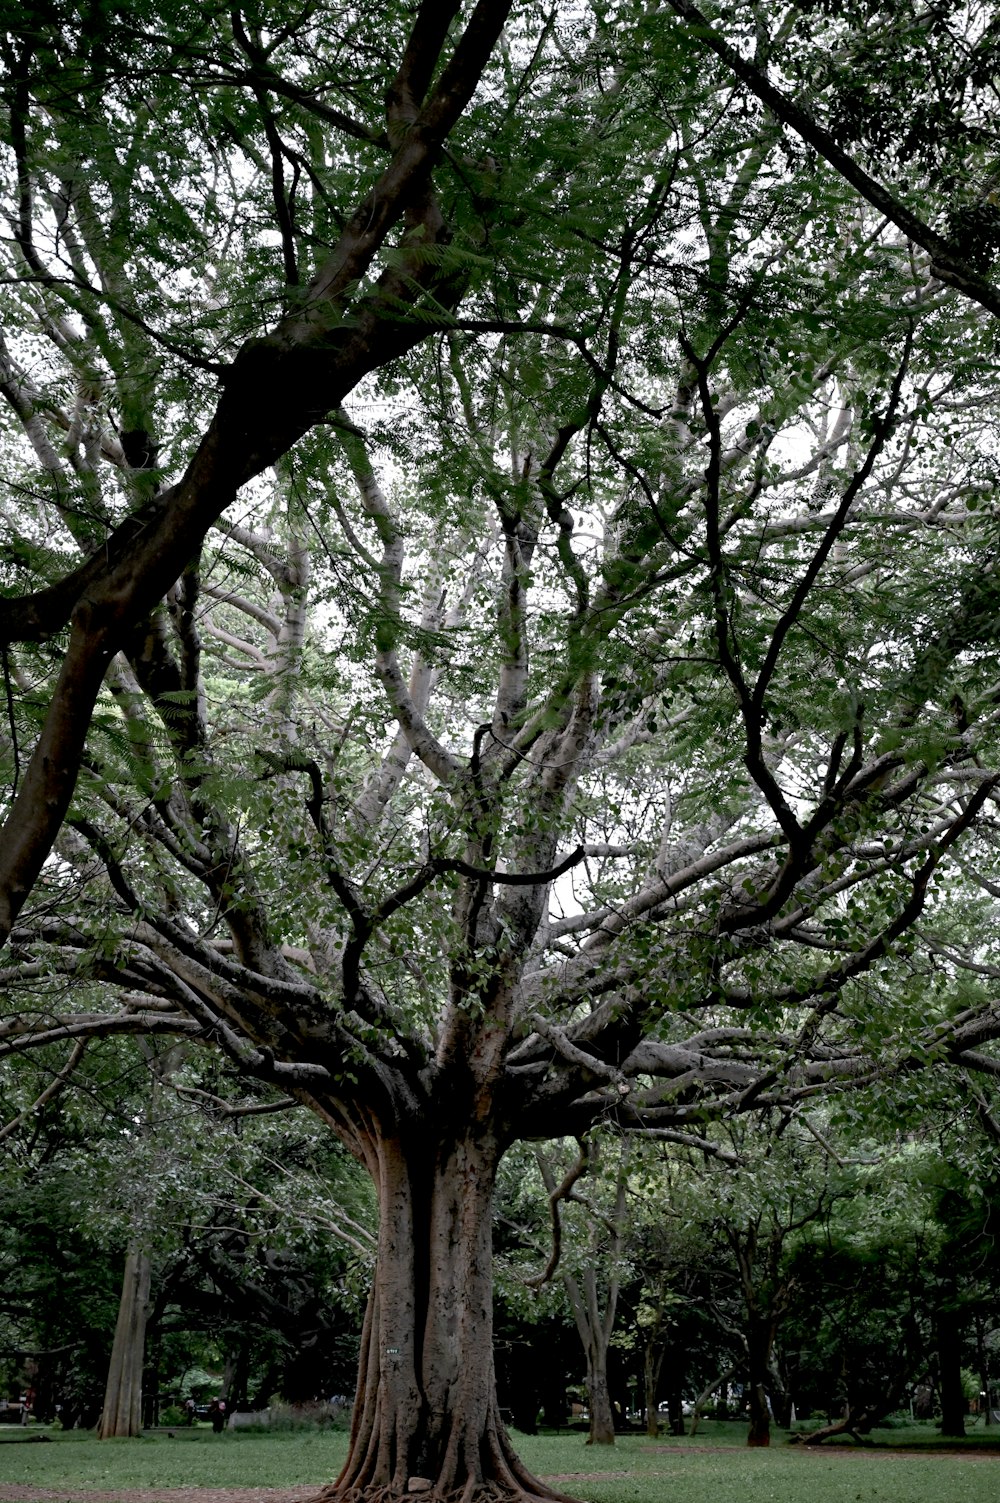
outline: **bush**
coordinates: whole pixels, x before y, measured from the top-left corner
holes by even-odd
[[[186,1423],[186,1414],[184,1410],[175,1404],[171,1404],[160,1410],[159,1423],[164,1426],[178,1426]]]

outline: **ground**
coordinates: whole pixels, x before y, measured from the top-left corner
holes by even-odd
[[[0,1484],[0,1503],[302,1503],[315,1495],[315,1488],[301,1486],[292,1489],[258,1488],[177,1488],[100,1491],[91,1489],[69,1490],[65,1487],[43,1488],[27,1484]],[[545,1481],[551,1484],[601,1482],[629,1477],[629,1470],[603,1470],[596,1472],[547,1475]],[[867,1454],[867,1459],[894,1460],[922,1453],[905,1450],[861,1453],[843,1447],[831,1448],[814,1455],[851,1457]],[[668,1446],[642,1447],[645,1453],[671,1451],[676,1459],[685,1454],[711,1455],[716,1447],[687,1446],[682,1453]],[[1000,1462],[1000,1453],[963,1454],[961,1461]],[[943,1460],[950,1454],[943,1452],[921,1454]]]
[[[0,1503],[297,1503],[315,1493],[315,1487],[279,1490],[272,1488],[234,1488],[216,1489],[194,1488],[173,1488],[158,1490],[129,1490],[97,1491],[90,1489],[68,1491],[66,1487],[42,1488],[28,1484],[0,1484]]]
[[[627,1436],[605,1454],[592,1448],[585,1452],[581,1435],[514,1437],[525,1464],[551,1486],[590,1503],[804,1503],[959,1503],[999,1503],[1000,1435],[977,1433],[958,1446],[942,1446],[933,1425],[898,1428],[880,1435],[878,1446],[810,1449],[789,1445],[781,1434],[769,1450],[747,1450],[745,1425],[711,1422],[711,1434],[652,1442],[643,1436]],[[105,1443],[76,1433],[47,1445],[0,1444],[0,1503],[305,1503],[316,1496],[321,1478],[336,1475],[347,1446],[343,1433],[214,1437],[208,1434]]]

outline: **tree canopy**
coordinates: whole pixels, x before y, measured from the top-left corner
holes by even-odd
[[[997,429],[992,115],[996,23],[958,8],[800,6],[707,19],[689,4],[538,7],[486,1],[406,7],[19,7],[4,41],[5,304],[0,630],[6,698],[0,928],[7,938],[0,1057],[36,1049],[62,1084],[86,1039],[162,1034],[213,1048],[254,1090],[280,1092],[317,1113],[372,1173],[382,1217],[344,1496],[428,1480],[440,1495],[546,1490],[522,1473],[499,1424],[489,1353],[490,1201],[499,1158],[515,1140],[581,1135],[598,1124],[722,1153],[709,1123],[946,1062],[995,1075],[995,918]],[[879,68],[909,103],[894,135]]]

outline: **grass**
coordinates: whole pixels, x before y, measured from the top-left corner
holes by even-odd
[[[541,1476],[558,1477],[557,1487],[588,1503],[995,1503],[1000,1491],[1000,1456],[985,1456],[975,1434],[960,1449],[940,1450],[932,1426],[879,1432],[873,1449],[809,1450],[777,1442],[768,1450],[747,1451],[744,1426],[707,1423],[695,1438],[664,1439],[654,1443],[641,1436],[622,1437],[613,1449],[585,1447],[582,1435],[514,1436],[525,1463]],[[172,1439],[161,1431],[135,1441],[98,1442],[88,1433],[55,1434],[52,1444],[9,1444],[17,1438],[0,1433],[0,1481],[45,1488],[116,1489],[220,1487],[316,1487],[336,1474],[346,1450],[344,1433],[224,1434],[218,1437],[206,1429],[178,1430]],[[921,1445],[924,1454],[900,1453],[895,1447]]]
[[[177,1430],[171,1438],[167,1431],[155,1432],[136,1440],[97,1441],[91,1432],[74,1431],[53,1435],[53,1444],[7,1445],[0,1436],[0,1482],[28,1483],[47,1488],[72,1487],[109,1490],[120,1489],[267,1486],[319,1485],[336,1475],[346,1454],[347,1438],[343,1432],[226,1433],[216,1436],[209,1427]]]

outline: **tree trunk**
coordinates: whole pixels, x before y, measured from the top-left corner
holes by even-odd
[[[689,1434],[692,1438],[696,1433],[703,1415],[703,1410],[714,1392],[718,1391],[720,1395],[716,1412],[718,1418],[728,1418],[728,1382],[739,1370],[739,1364],[733,1364],[716,1377],[704,1388],[695,1401]]]
[[[859,1440],[866,1424],[870,1429],[868,1409],[863,1408],[856,1413],[849,1408],[847,1413],[841,1418],[806,1435],[797,1436],[792,1438],[795,1442],[810,1446],[818,1446],[828,1439],[848,1434]]]
[[[349,1454],[339,1478],[321,1497],[340,1500],[404,1498],[410,1492],[471,1503],[477,1497],[560,1498],[525,1470],[506,1436],[496,1399],[492,1331],[492,1195],[501,1149],[491,1137],[470,1133],[435,1144],[415,1128],[406,1138],[369,1136],[364,1151],[378,1190],[380,1219],[376,1269],[364,1322]]]
[[[769,1394],[771,1406],[775,1420],[780,1428],[787,1430],[791,1428],[793,1406],[790,1393],[776,1365],[772,1362],[770,1369],[770,1379]]]
[[[749,1416],[748,1447],[765,1447],[770,1445],[770,1413],[767,1394],[767,1380],[772,1338],[770,1322],[767,1316],[751,1316],[747,1327],[749,1394]]]
[[[249,1407],[247,1390],[249,1367],[249,1344],[245,1339],[240,1341],[237,1350],[232,1379],[226,1395],[230,1410]]]
[[[142,1432],[142,1381],[144,1362],[146,1324],[149,1310],[151,1267],[149,1254],[143,1247],[132,1247],[127,1254],[119,1309],[109,1369],[103,1410],[98,1428],[98,1438],[135,1437]]]
[[[563,1273],[563,1281],[586,1356],[586,1384],[588,1393],[590,1424],[587,1445],[615,1445],[614,1415],[608,1378],[608,1354],[615,1319],[619,1289],[618,1261],[620,1257],[625,1225],[628,1146],[622,1141],[616,1176],[615,1206],[609,1223],[591,1221],[591,1251],[595,1258],[604,1228],[610,1224],[611,1238],[608,1254],[610,1270],[607,1277],[603,1311],[599,1300],[598,1273],[593,1263],[586,1267],[578,1278],[566,1269]],[[555,1188],[555,1180],[540,1154],[537,1160],[550,1196]]]
[[[984,1417],[984,1425],[988,1427],[992,1424],[989,1362],[985,1340],[984,1326],[981,1314],[977,1312],[974,1317],[975,1323],[976,1349],[981,1392],[980,1403]]]
[[[961,1346],[956,1313],[952,1310],[943,1310],[938,1313],[936,1320],[937,1349],[939,1366],[939,1381],[942,1416],[940,1429],[943,1436],[956,1438],[965,1436],[964,1416],[966,1407],[961,1372]]]
[[[567,1422],[568,1405],[564,1377],[557,1380],[550,1380],[543,1393],[542,1402],[542,1414],[544,1424],[558,1432]]]
[[[867,1400],[846,1400],[843,1417],[805,1436],[801,1435],[791,1437],[795,1442],[817,1447],[826,1440],[844,1434],[849,1434],[859,1440],[890,1414],[900,1407],[912,1370],[910,1362],[904,1357],[883,1393]],[[848,1380],[848,1390],[852,1386]]]
[[[644,1353],[644,1401],[646,1421],[646,1434],[651,1438],[658,1437],[660,1429],[658,1414],[658,1399],[660,1379],[664,1357],[664,1347],[656,1339],[659,1333],[657,1323],[657,1331],[647,1336]]]
[[[614,1418],[607,1372],[607,1350],[597,1343],[588,1349],[588,1367],[586,1380],[588,1393],[590,1424],[587,1444],[615,1445],[615,1433]]]
[[[683,1413],[683,1400],[680,1380],[676,1373],[672,1375],[667,1397],[668,1407],[668,1425],[669,1433],[676,1438],[685,1435],[685,1425]]]

